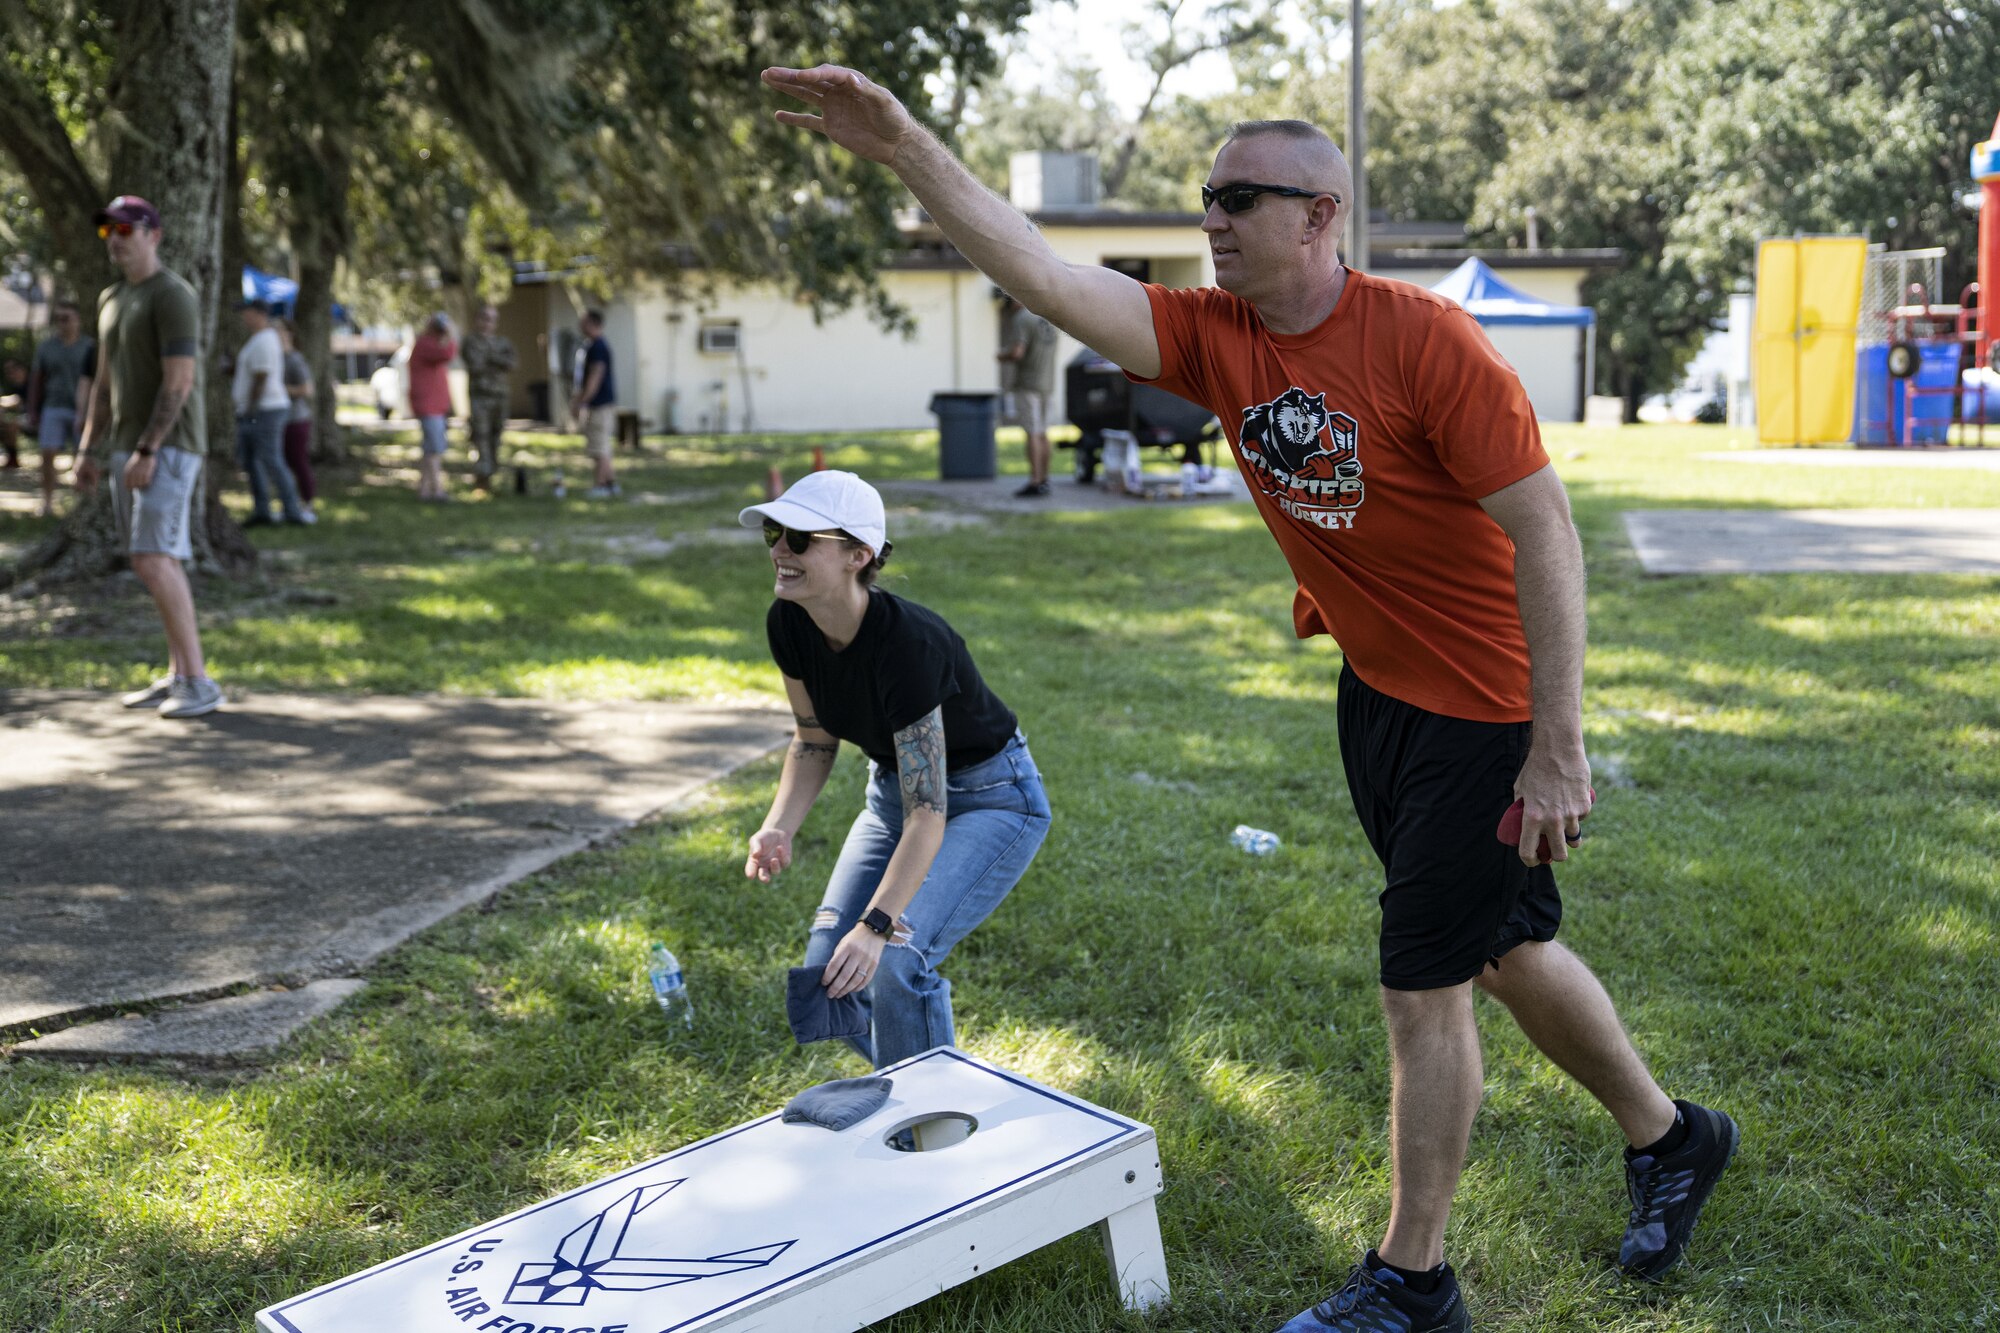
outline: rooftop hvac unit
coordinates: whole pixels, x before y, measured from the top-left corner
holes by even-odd
[[[1010,201],[1017,207],[1030,212],[1089,209],[1099,205],[1099,160],[1094,153],[1015,152],[1010,158]]]
[[[732,355],[741,350],[741,329],[738,323],[706,324],[701,326],[698,333],[698,348],[701,353]]]

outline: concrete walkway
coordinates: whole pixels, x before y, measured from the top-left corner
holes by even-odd
[[[1651,574],[1836,573],[2000,573],[2000,509],[1926,510],[1629,510],[1623,516],[1628,535],[1645,570]]]
[[[412,934],[565,855],[674,803],[784,741],[790,715],[761,705],[253,695],[193,724],[172,724],[97,693],[0,691],[0,1032],[51,1028],[96,1010],[171,997],[211,995],[249,983],[299,983],[351,974]]]

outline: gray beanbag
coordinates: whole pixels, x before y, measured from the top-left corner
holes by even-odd
[[[830,1081],[805,1090],[793,1098],[784,1109],[781,1118],[784,1123],[811,1123],[836,1131],[850,1127],[871,1115],[886,1102],[893,1081],[878,1075]]]

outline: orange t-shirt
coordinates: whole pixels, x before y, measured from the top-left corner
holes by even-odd
[[[1216,412],[1261,512],[1298,580],[1293,617],[1299,638],[1330,632],[1358,676],[1382,693],[1437,714],[1479,721],[1514,722],[1532,718],[1527,646],[1519,615],[1511,541],[1477,501],[1548,465],[1529,400],[1515,373],[1461,307],[1422,288],[1351,270],[1336,308],[1316,329],[1290,337],[1269,331],[1249,303],[1218,289],[1173,289],[1147,284],[1163,368],[1155,382]]]

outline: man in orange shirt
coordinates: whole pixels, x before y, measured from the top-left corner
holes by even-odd
[[[851,69],[765,70],[764,82],[809,106],[776,115],[893,169],[960,252],[1021,303],[1145,380],[1205,404],[1222,419],[1262,515],[1298,577],[1294,627],[1301,636],[1331,632],[1345,653],[1337,712],[1344,766],[1357,814],[1385,869],[1380,979],[1391,1047],[1392,1206],[1385,1234],[1332,1297],[1291,1319],[1280,1333],[1430,1333],[1471,1327],[1442,1243],[1482,1086],[1473,987],[1503,1002],[1532,1041],[1606,1106],[1630,1142],[1625,1161],[1632,1208],[1619,1261],[1634,1276],[1655,1278],[1680,1258],[1700,1208],[1737,1146],[1737,1125],[1724,1114],[1668,1097],[1652,1079],[1593,973],[1554,939],[1562,907],[1539,847],[1564,861],[1592,802],[1580,720],[1585,617],[1583,557],[1564,490],[1548,461],[1520,382],[1461,308],[1423,289],[1346,269],[1336,251],[1351,185],[1344,158],[1321,130],[1299,121],[1245,122],[1220,149],[1201,198],[1219,289],[1173,291],[1058,257],[1024,217],[983,187],[890,94]],[[1518,848],[1498,843],[1493,830],[1516,797],[1525,804]]]

